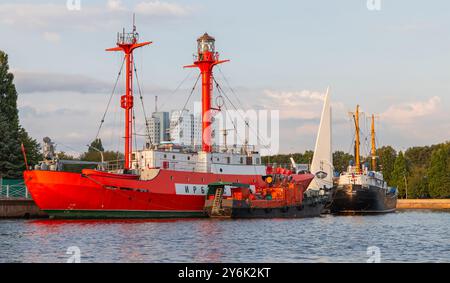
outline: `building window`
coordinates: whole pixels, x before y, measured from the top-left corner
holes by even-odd
[[[172,159],[176,159],[176,156],[174,155],[173,154]]]
[[[243,157],[240,157],[240,163],[243,164]]]
[[[231,158],[230,157],[226,157],[227,163],[228,164],[230,164],[231,160]]]
[[[164,154],[163,158],[167,158],[167,156],[168,155]]]

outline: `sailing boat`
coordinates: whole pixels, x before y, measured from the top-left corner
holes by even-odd
[[[313,158],[310,167],[310,171],[315,177],[308,187],[306,194],[308,196],[319,195],[323,195],[326,200],[324,207],[323,213],[329,212],[330,203],[331,205],[334,190],[333,181],[334,172],[332,148],[332,109],[330,99],[330,90],[327,88],[322,111],[321,118],[316,141]]]
[[[320,124],[316,141],[313,158],[310,169],[311,173],[315,175],[314,180],[309,184],[308,190],[318,190],[323,189],[328,190],[333,187],[333,168],[332,141],[332,110],[330,100],[329,88],[327,88],[322,111]]]
[[[396,188],[388,187],[387,183],[384,179],[382,172],[377,171],[375,135],[375,118],[372,114],[371,129],[371,154],[372,166],[371,171],[366,164],[361,164],[360,147],[359,104],[355,113],[352,113],[356,131],[355,144],[355,165],[352,164],[348,166],[347,171],[342,173],[339,177],[336,190],[334,196],[330,209],[332,213],[386,213],[396,211],[397,197],[398,193]]]

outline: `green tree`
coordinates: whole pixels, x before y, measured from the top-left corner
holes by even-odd
[[[21,157],[20,159],[21,154],[20,147],[17,134],[18,132],[13,131],[10,124],[6,121],[5,121],[4,117],[0,117],[0,133],[2,136],[2,140],[0,143],[0,174],[2,178],[15,179],[20,177],[20,171],[23,167],[24,163]]]
[[[394,170],[394,164],[396,160],[397,156],[395,149],[390,146],[384,146],[378,149],[377,149],[376,153],[378,157],[378,166],[381,170],[383,174],[385,181],[390,185],[391,185],[392,177],[392,173]]]
[[[390,185],[393,186],[397,187],[399,192],[399,197],[403,198],[406,197],[407,192],[406,191],[407,187],[408,169],[407,161],[404,156],[403,152],[400,151],[397,156],[395,160],[394,167],[391,178],[392,178],[391,181]]]
[[[353,160],[353,155],[346,153],[342,151],[337,151],[333,153],[333,158],[334,168],[336,172],[341,173],[347,170],[347,168],[351,160]]]
[[[429,188],[430,196],[434,198],[446,198],[450,197],[450,143],[447,143],[434,150],[431,156],[431,160],[430,165],[428,169],[428,176]]]
[[[19,132],[19,140],[23,143],[25,150],[27,158],[28,165],[31,166],[36,164],[40,161],[44,159],[43,158],[41,151],[41,147],[39,143],[36,140],[29,136],[25,129],[22,127],[20,127]]]
[[[309,150],[308,150],[303,153],[281,154],[270,156],[266,156],[262,157],[262,162],[265,164],[275,164],[283,166],[290,166],[291,163],[290,158],[292,157],[298,165],[299,164],[311,164],[314,152],[315,151]]]
[[[103,152],[104,161],[120,160],[124,159],[124,155],[122,153],[113,151],[104,151],[104,147],[103,147],[101,139],[95,139],[88,148],[88,151],[84,153],[80,156],[80,160],[85,161],[97,162],[101,162],[101,154],[99,151]]]
[[[0,50],[0,132],[2,136],[0,144],[0,173],[3,178],[21,178],[25,165],[21,150],[21,143],[23,143],[27,152],[29,165],[36,164],[39,160],[39,144],[29,136],[27,132],[20,126],[17,105],[17,99],[18,95],[13,81],[15,77],[9,72],[8,55],[4,52]]]
[[[67,152],[62,151],[60,153],[59,151],[56,155],[59,160],[76,160],[76,158],[74,158],[74,156],[67,154],[65,153]]]
[[[408,197],[413,198],[428,198],[430,197],[429,193],[428,182],[427,170],[426,167],[418,166],[413,166],[410,170],[410,174],[407,180],[408,182]]]
[[[88,148],[88,152],[96,152],[101,151],[103,152],[104,150],[101,139],[98,138],[93,141],[92,142]]]

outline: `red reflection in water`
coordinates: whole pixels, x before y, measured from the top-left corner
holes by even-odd
[[[46,219],[30,220],[29,224],[33,225],[42,226],[55,226],[71,224],[95,225],[112,224],[124,224],[128,223],[132,224],[141,223],[164,223],[183,222],[187,222],[198,221],[202,219],[190,218],[181,218],[179,219],[72,219]]]

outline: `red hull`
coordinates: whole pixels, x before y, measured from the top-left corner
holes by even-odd
[[[40,209],[56,217],[83,218],[108,218],[112,217],[123,218],[129,217],[133,218],[144,217],[181,217],[202,216],[205,199],[204,194],[188,195],[177,192],[175,184],[190,185],[204,185],[206,189],[207,184],[218,181],[247,183],[259,187],[265,186],[260,176],[252,175],[223,175],[165,170],[160,170],[157,176],[151,180],[146,181],[138,180],[137,176],[115,175],[86,169],[83,174],[51,171],[24,171],[25,182],[34,200]],[[300,181],[306,188],[315,176],[309,174],[299,175]]]

